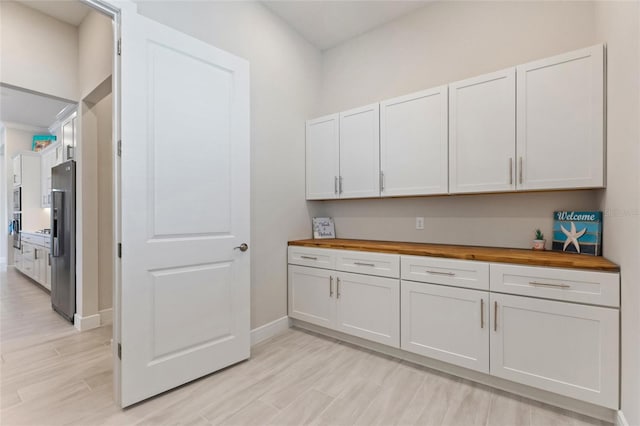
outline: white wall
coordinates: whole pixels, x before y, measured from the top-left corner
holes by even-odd
[[[415,12],[324,52],[322,84],[317,115],[335,112],[501,69],[509,66],[595,44],[593,4],[580,2],[434,2]],[[597,194],[591,190],[574,192],[430,197],[400,199],[310,202],[310,212],[315,216],[327,215],[335,218],[337,234],[342,237],[517,247],[530,248],[535,228],[540,228],[547,236],[551,235],[553,210],[562,209],[594,209],[598,207]],[[415,230],[416,216],[425,216],[425,230]],[[310,236],[308,231],[300,236]]]
[[[319,86],[320,53],[261,4],[252,2],[139,2],[140,13],[250,61],[251,73],[251,250],[252,257],[251,278],[251,325],[256,327],[277,319],[287,314],[286,246],[288,241],[308,234],[310,227],[304,193],[304,121],[313,114]]]
[[[0,49],[2,56],[0,63],[0,82],[71,100],[78,100],[78,33],[76,27],[62,22],[21,4],[10,1],[0,1]]]
[[[640,256],[640,35],[640,2],[599,2],[596,6],[596,32],[600,40],[607,42],[607,119],[608,185],[601,198],[601,209],[605,212],[603,228],[603,248],[605,256],[621,266],[621,333],[622,337],[621,358],[621,407],[629,425],[640,425],[640,265],[638,261]]]
[[[98,310],[112,308],[113,294],[114,243],[113,236],[113,165],[112,120],[112,96],[108,95],[94,106],[97,118],[97,163],[98,183],[97,187],[98,205]]]
[[[78,83],[80,98],[83,99],[92,92],[95,88],[112,74],[113,64],[113,33],[112,20],[106,16],[102,14],[92,10],[84,19],[78,28]]]

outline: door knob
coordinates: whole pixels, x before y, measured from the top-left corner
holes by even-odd
[[[240,246],[234,247],[234,249],[238,249],[242,252],[246,252],[248,249],[248,245],[246,243],[242,243]]]

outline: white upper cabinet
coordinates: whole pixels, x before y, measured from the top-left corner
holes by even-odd
[[[379,116],[379,103],[369,105],[340,113],[340,170],[339,185],[340,198],[353,198],[376,197],[380,196],[380,173]]]
[[[519,189],[529,190],[604,187],[604,49],[603,44],[587,48],[518,66],[518,112],[517,116],[518,138],[517,150],[521,167],[519,171],[518,182]]]
[[[22,182],[22,156],[20,155],[16,155],[18,156],[13,157],[12,163],[13,169],[13,185],[16,186],[20,186]]]
[[[338,198],[339,160],[339,114],[335,114],[307,121],[306,126],[306,200],[316,200]]]
[[[380,110],[381,196],[427,195],[448,193],[448,171],[447,86],[441,86],[436,88],[415,93],[381,102]]]
[[[61,142],[63,149],[64,161],[70,160],[75,158],[75,151],[77,134],[76,121],[77,113],[75,112],[64,120],[61,125]]]
[[[515,68],[510,68],[505,70],[449,84],[449,183],[450,193],[466,193],[511,191],[515,189],[515,143],[516,131],[515,127],[516,97]]]

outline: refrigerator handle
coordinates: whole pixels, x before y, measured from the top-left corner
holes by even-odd
[[[51,257],[61,257],[63,254],[62,238],[64,234],[63,225],[63,207],[63,191],[53,189],[52,192],[53,199],[52,204],[51,228],[52,242],[51,241],[52,250]]]

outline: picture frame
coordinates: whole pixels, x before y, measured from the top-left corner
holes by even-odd
[[[330,217],[315,217],[312,219],[312,223],[313,239],[335,239],[336,237],[334,220]]]

